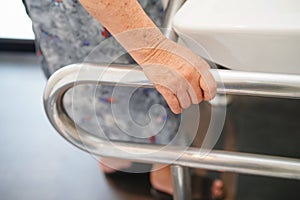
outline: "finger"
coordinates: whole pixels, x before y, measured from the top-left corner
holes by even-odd
[[[189,95],[187,91],[185,90],[180,91],[180,89],[177,94],[177,97],[179,101],[181,107],[185,109],[189,107],[191,104],[191,100]]]
[[[206,70],[200,75],[202,75],[200,79],[200,84],[199,82],[201,89],[202,87],[204,99],[207,101],[213,99],[215,97],[217,88],[217,84],[213,76],[209,71],[210,70]]]
[[[188,89],[188,93],[193,104],[199,104],[203,99],[203,93],[200,87],[201,86],[196,86],[198,87],[192,87],[194,88],[190,87]]]
[[[202,58],[198,58],[198,64],[195,65],[195,67],[201,76],[199,84],[201,88],[203,91],[203,98],[208,101],[214,98],[216,94],[217,85],[215,80],[212,74],[209,69],[210,69],[210,67],[208,63],[203,59]]]
[[[188,93],[193,104],[199,104],[203,99],[203,93],[201,88],[200,87],[199,80],[200,82],[200,75],[196,77],[199,77],[197,78],[196,78],[191,81],[190,81],[188,89]]]
[[[177,114],[181,113],[182,110],[181,109],[180,104],[176,96],[168,89],[163,86],[157,85],[156,84],[156,88],[164,98],[166,101],[169,107],[173,113]]]

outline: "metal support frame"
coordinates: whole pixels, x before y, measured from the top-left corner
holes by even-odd
[[[212,151],[205,157],[199,156],[199,149],[195,148],[189,148],[184,152],[179,151],[175,146],[162,148],[159,155],[150,153],[160,147],[157,145],[114,142],[114,146],[119,148],[112,148],[111,143],[105,140],[96,137],[76,126],[74,122],[66,113],[63,106],[63,97],[65,92],[76,85],[85,84],[100,84],[125,86],[144,87],[153,87],[141,70],[135,66],[112,66],[108,67],[102,64],[86,64],[77,64],[61,69],[51,76],[47,84],[44,95],[44,104],[45,110],[50,121],[55,128],[64,138],[77,147],[83,150],[96,155],[117,158],[126,159],[139,162],[168,164],[173,162],[172,168],[172,177],[174,192],[174,199],[178,200],[182,199],[187,200],[191,199],[190,175],[188,173],[188,167],[201,168],[205,169],[249,174],[296,179],[300,180],[300,159],[296,159],[280,157],[223,151]],[[211,70],[218,83],[218,94],[249,95],[271,97],[300,98],[300,75],[292,75],[265,73],[259,73],[219,70]],[[169,0],[163,25],[164,29],[164,34],[169,38],[175,41],[177,40],[177,35],[172,29],[172,18],[186,0]],[[139,156],[129,153],[133,151],[139,152],[144,156]],[[81,75],[78,76],[79,71]]]
[[[191,198],[191,193],[188,186],[190,183],[188,172],[186,167],[190,167],[221,171],[241,173],[285,178],[296,179],[300,180],[300,159],[296,159],[263,155],[250,154],[237,152],[217,151],[213,150],[205,157],[200,156],[199,149],[195,148],[189,148],[182,152],[181,149],[174,146],[163,147],[158,145],[129,143],[123,142],[114,142],[112,147],[111,142],[94,136],[76,126],[74,122],[66,113],[63,106],[63,96],[68,90],[76,85],[85,84],[101,84],[125,86],[144,87],[153,87],[144,74],[141,69],[134,66],[112,66],[89,64],[79,64],[66,67],[61,69],[51,76],[47,84],[44,95],[44,104],[47,115],[51,123],[62,136],[71,143],[81,149],[95,155],[116,158],[131,160],[136,162],[169,164],[173,162],[172,171],[172,176],[174,192],[174,199],[179,200],[187,200]],[[300,75],[289,75],[260,73],[242,72],[222,70],[212,70],[213,74],[221,77],[224,84],[225,88],[220,87],[217,91],[220,93],[250,95],[300,98]],[[151,154],[158,149],[160,149],[160,154]],[[129,152],[138,152],[141,154],[133,154]],[[223,86],[218,81],[218,86]]]
[[[166,9],[162,27],[163,27],[163,32],[166,37],[174,41],[177,41],[178,37],[178,36],[174,30],[173,31],[172,20],[173,18],[179,9],[184,3],[187,0],[169,0]]]
[[[177,165],[172,165],[171,168],[172,177],[173,191],[173,199],[176,200],[182,200],[182,199],[186,200],[190,200],[192,199],[191,184],[191,178],[189,170],[189,168]]]
[[[96,155],[109,157],[126,159],[139,162],[150,163],[158,163],[167,164],[172,163],[176,165],[190,167],[222,171],[278,177],[296,179],[300,179],[300,159],[296,159],[272,156],[213,150],[205,157],[201,157],[197,148],[188,148],[184,153],[175,146],[170,146],[162,148],[159,155],[150,153],[162,147],[158,145],[129,143],[121,142],[114,142],[114,148],[112,148],[111,142],[96,137],[76,126],[74,122],[65,112],[63,105],[63,97],[65,92],[76,85],[87,84],[100,84],[125,86],[144,87],[153,87],[146,77],[141,69],[134,66],[118,66],[116,65],[108,67],[105,65],[83,63],[85,64],[72,65],[61,69],[51,76],[45,89],[44,98],[44,102],[45,110],[50,121],[55,128],[63,137],[74,145],[83,150]],[[300,99],[300,75],[292,75],[244,72],[221,70],[212,70],[213,74],[220,76],[225,88],[218,88],[218,92],[237,95],[247,95],[270,96],[294,98]],[[140,156],[130,153],[131,152],[140,152]]]

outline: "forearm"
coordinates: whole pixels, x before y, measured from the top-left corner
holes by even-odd
[[[110,32],[132,56],[135,60],[143,69],[145,74],[163,96],[174,113],[180,113],[182,108],[186,108],[192,103],[196,104],[200,102],[204,99],[209,100],[215,96],[216,90],[216,84],[213,77],[209,71],[209,65],[202,59],[195,54],[190,50],[170,40],[166,39],[160,31],[146,14],[136,0],[80,0],[82,4],[90,14],[105,26]]]
[[[134,58],[138,63],[144,56],[148,51],[152,48],[165,39],[165,38],[160,31],[152,21],[146,14],[140,5],[137,0],[80,0],[81,3],[90,14],[99,21],[102,25],[106,27],[110,32],[121,44]]]

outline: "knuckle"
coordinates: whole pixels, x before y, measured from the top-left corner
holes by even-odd
[[[182,75],[186,80],[191,81],[192,81],[194,76],[195,76],[195,72],[192,72],[194,71],[188,68],[186,68],[186,69],[182,71]]]

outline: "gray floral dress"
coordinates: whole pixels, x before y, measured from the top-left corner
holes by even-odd
[[[136,142],[165,144],[169,142],[177,131],[179,124],[180,116],[172,114],[163,98],[153,89],[138,88],[134,89],[125,87],[119,88],[108,86],[82,85],[68,91],[64,98],[64,104],[68,113],[77,123],[82,128],[96,135],[104,136],[112,140],[118,140]],[[37,54],[41,61],[43,69],[47,77],[54,73],[58,69],[73,63],[89,62],[104,63],[120,63],[125,64],[134,63],[133,59],[127,54],[124,54],[124,50],[110,34],[100,23],[87,13],[77,0],[23,0],[27,10],[28,14],[32,20],[34,33],[35,33]],[[159,0],[138,0],[149,16],[159,27],[164,13],[162,5]]]

